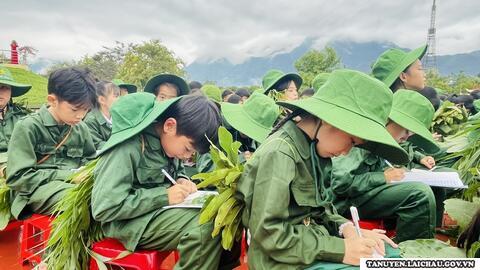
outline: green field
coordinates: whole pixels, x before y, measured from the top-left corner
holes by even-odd
[[[14,102],[19,103],[31,108],[37,108],[46,102],[47,92],[47,79],[44,77],[21,67],[13,67],[10,65],[6,66],[7,67],[16,81],[21,83],[33,85],[29,92],[21,97],[14,98]]]

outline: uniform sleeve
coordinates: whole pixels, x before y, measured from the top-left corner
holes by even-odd
[[[138,186],[134,186],[135,174],[140,161],[141,149],[140,142],[136,142],[132,140],[128,140],[103,155],[98,162],[95,169],[95,179],[92,194],[92,210],[94,219],[103,222],[109,222],[115,220],[120,220],[131,219],[168,205],[168,197],[166,187],[153,187],[149,188]]]
[[[197,156],[196,165],[198,173],[204,173],[213,171],[214,164],[211,158],[211,157],[210,153],[204,153],[206,154],[199,155]]]
[[[7,177],[7,185],[13,190],[18,192],[23,195],[29,195],[33,193],[38,186],[53,180],[58,180],[65,181],[73,172],[69,170],[59,169],[57,166],[49,164],[41,165],[43,164],[37,165],[37,157],[33,147],[37,144],[35,132],[34,128],[28,124],[27,119],[18,122],[15,127],[9,145],[7,167],[6,171]]]
[[[364,193],[369,191],[376,187],[386,184],[385,176],[383,171],[370,171],[371,167],[365,163],[366,156],[369,152],[359,149],[352,150],[348,155],[336,158],[333,160],[332,173],[332,189],[335,195],[339,197],[353,197],[364,194]]]
[[[415,150],[414,153],[414,160],[416,163],[420,163],[421,160],[425,157],[426,157],[426,155],[417,150]]]
[[[84,150],[84,157],[82,161],[82,164],[84,164],[93,159],[96,157],[96,152],[97,148],[94,142],[94,138],[90,133],[86,127],[82,132],[84,133],[83,135],[85,139]]]
[[[255,242],[274,260],[282,263],[293,264],[309,264],[316,260],[341,261],[344,255],[344,244],[343,239],[330,236],[321,224],[311,224],[307,226],[302,223],[292,224],[292,218],[289,212],[291,206],[296,205],[290,191],[290,185],[295,177],[295,162],[289,155],[276,151],[265,155],[258,161],[258,165],[248,171],[241,180],[253,182],[253,193],[251,198],[250,217],[247,225]]]

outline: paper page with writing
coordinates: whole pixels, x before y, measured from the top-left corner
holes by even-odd
[[[206,200],[209,196],[218,195],[218,191],[198,191],[196,192],[191,194],[187,196],[183,202],[178,204],[165,206],[166,207],[162,207],[163,209],[176,208],[202,208],[203,205]]]
[[[468,188],[468,186],[464,185],[459,176],[457,172],[435,172],[423,170],[413,169],[414,170],[405,173],[405,177],[400,181],[391,181],[395,184],[400,184],[403,182],[421,182],[426,184],[430,186],[444,187],[451,188]]]

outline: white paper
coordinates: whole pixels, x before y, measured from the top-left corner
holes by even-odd
[[[409,182],[421,182],[426,184],[430,186],[442,187],[453,188],[468,188],[468,186],[464,185],[459,176],[457,172],[435,172],[415,169],[409,172],[405,172],[405,176],[402,180],[398,181],[393,181],[390,183],[399,184]]]
[[[177,208],[202,208],[205,201],[209,196],[214,195],[218,195],[218,191],[198,191],[196,192],[191,194],[187,196],[183,202],[178,204],[166,206],[162,208],[164,209]]]

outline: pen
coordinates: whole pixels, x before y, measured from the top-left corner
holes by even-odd
[[[359,224],[359,216],[357,208],[355,206],[351,206],[350,209],[351,215],[354,225],[356,231],[358,236],[361,237],[363,237],[362,236]]]
[[[389,167],[394,168],[396,168],[387,160],[385,160],[386,163]]]
[[[173,185],[176,185],[177,183],[169,173],[164,169],[162,169],[162,173],[166,176],[164,177],[167,177]]]

